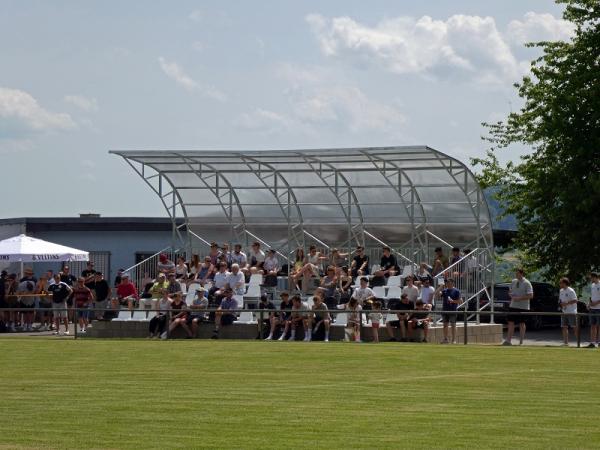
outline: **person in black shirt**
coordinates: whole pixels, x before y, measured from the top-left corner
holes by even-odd
[[[408,313],[403,313],[397,312],[397,320],[390,321],[386,321],[386,329],[388,333],[389,337],[389,341],[397,341],[394,335],[394,329],[397,328],[400,330],[400,336],[402,341],[406,341],[406,326],[408,317]],[[402,310],[409,311],[414,309],[414,305],[409,299],[407,294],[402,294],[400,301],[389,309]]]
[[[5,283],[7,275],[8,275],[6,270],[2,270],[0,277],[0,309],[4,308],[8,308],[6,301],[6,283]],[[8,317],[5,317],[5,312],[0,312],[0,321],[4,322],[8,322]]]
[[[351,269],[352,277],[354,278],[358,276],[364,276],[369,274],[369,260],[368,256],[364,254],[364,247],[358,246],[355,252],[356,254],[353,259],[351,265]]]
[[[64,266],[60,275],[60,281],[66,284],[72,288],[78,279],[75,276],[71,274],[69,266]],[[72,307],[73,303],[72,292],[67,299],[68,312],[68,316],[69,320],[73,321],[74,311]]]
[[[86,269],[82,271],[81,276],[86,279],[85,280],[85,286],[92,290],[95,288],[95,276],[96,272],[94,269],[94,263],[90,261],[87,265]]]
[[[111,293],[111,289],[107,281],[105,280],[102,272],[95,272],[94,277],[94,311],[96,319],[103,319],[105,311],[108,307],[108,303],[110,298]]]
[[[267,295],[263,294],[260,299],[260,301],[258,305],[258,309],[274,310],[271,313],[263,312],[262,314],[258,314],[262,317],[262,330],[269,330],[272,317],[275,315],[275,307],[273,303],[269,301]],[[264,335],[261,335],[261,321],[259,320],[257,325],[258,329],[257,339],[262,339]]]
[[[118,269],[118,270],[114,280],[113,286],[116,288],[117,287],[121,284],[122,279],[122,275],[125,271],[126,270],[122,268]]]
[[[60,320],[63,319],[65,330],[65,334],[69,334],[67,312],[66,310],[67,306],[67,298],[70,297],[73,291],[70,286],[60,280],[59,274],[54,274],[54,283],[48,286],[48,292],[52,293],[53,313],[55,324],[55,334],[59,334],[60,326]]]
[[[270,327],[270,335],[264,340],[272,340],[274,336],[275,331],[278,326],[285,326],[285,324],[289,319],[291,315],[292,302],[289,299],[289,294],[285,291],[280,294],[281,301],[280,308],[280,314],[271,314]]]
[[[386,284],[386,280],[389,276],[397,274],[399,270],[396,257],[391,253],[391,249],[385,245],[382,250],[382,256],[380,262],[380,269],[374,273],[374,276],[371,281],[371,287],[378,286],[383,286]]]

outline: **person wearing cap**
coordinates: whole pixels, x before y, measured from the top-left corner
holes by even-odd
[[[202,311],[208,309],[208,294],[207,290],[203,287],[197,287],[194,297],[190,306],[191,313],[188,317],[188,326],[191,326],[192,335],[193,337],[197,336],[199,324],[206,318],[206,313]]]
[[[121,284],[122,279],[122,275],[125,271],[125,269],[121,268],[119,268],[116,275],[114,280],[113,287],[116,288]]]
[[[167,274],[173,272],[175,272],[175,263],[168,258],[167,254],[163,253],[162,252],[159,256],[159,261],[157,267],[159,273]]]
[[[231,325],[236,319],[236,313],[231,311],[238,308],[237,300],[233,296],[233,290],[229,287],[224,288],[224,294],[219,307],[215,313],[215,330],[214,328],[212,339],[218,339],[220,330],[221,327]]]
[[[133,309],[135,303],[139,298],[138,292],[135,286],[131,281],[128,273],[123,273],[121,276],[121,282],[117,288],[116,293],[118,298],[121,305],[127,305],[129,309]]]
[[[260,318],[257,324],[258,330],[256,339],[262,339],[264,335],[261,335],[261,327],[263,331],[264,330],[270,329],[271,320],[275,313],[275,307],[273,303],[268,299],[267,295],[262,294],[258,305],[258,309],[269,310],[269,312],[265,312],[259,313],[259,317],[262,318],[262,325]]]
[[[285,326],[290,317],[292,304],[289,299],[289,293],[285,291],[280,293],[281,302],[279,307],[280,311],[279,314],[272,314],[270,317],[270,331],[269,336],[264,340],[273,340],[275,332],[279,326]]]
[[[169,282],[168,282],[164,273],[159,273],[155,281],[150,289],[151,298],[156,301],[161,298],[162,294],[161,293],[164,288],[168,291]]]

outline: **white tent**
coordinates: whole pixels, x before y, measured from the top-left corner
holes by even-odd
[[[22,234],[17,236],[0,241],[0,262],[8,263],[17,262],[23,263],[38,262],[89,261],[89,253],[84,251],[68,247],[34,238]]]

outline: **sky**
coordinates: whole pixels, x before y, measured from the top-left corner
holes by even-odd
[[[92,212],[107,216],[166,216],[158,199],[120,157],[107,153],[112,149],[229,149],[244,150],[412,145],[428,145],[468,163],[469,157],[485,155],[482,122],[498,121],[521,104],[512,85],[522,77],[539,50],[524,48],[524,41],[568,39],[573,30],[571,24],[561,19],[562,7],[549,0],[432,0],[417,2],[407,0],[199,1],[54,1],[0,0],[0,187],[4,195],[0,217],[69,216]],[[502,157],[515,160],[526,148],[511,148]]]

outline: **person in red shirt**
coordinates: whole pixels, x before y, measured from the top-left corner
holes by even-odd
[[[77,311],[77,315],[81,333],[85,333],[89,322],[89,306],[93,299],[92,291],[84,284],[86,280],[84,277],[79,277],[73,289],[73,297]]]
[[[130,310],[134,308],[134,302],[138,300],[139,298],[138,292],[134,284],[129,280],[129,274],[125,273],[121,275],[121,282],[118,286],[116,291],[119,301],[122,305],[126,304]]]

